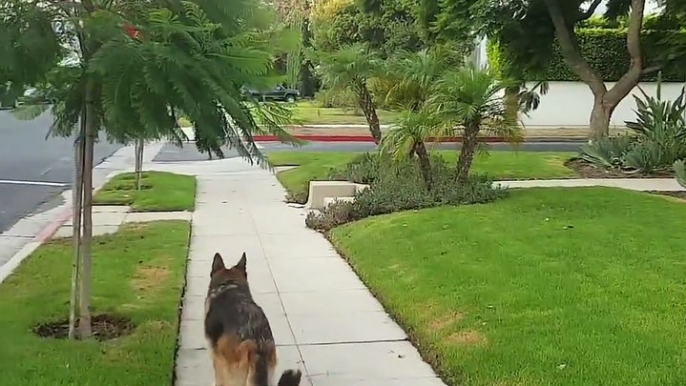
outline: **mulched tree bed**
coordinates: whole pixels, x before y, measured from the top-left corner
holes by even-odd
[[[117,338],[131,333],[135,329],[135,325],[130,319],[119,316],[108,314],[100,314],[92,317],[92,327],[93,337],[99,341],[104,341]],[[35,326],[33,330],[36,335],[45,338],[66,339],[68,336],[69,322],[68,318],[60,321],[42,323]]]
[[[573,158],[566,162],[565,161],[565,166],[575,171],[581,178],[672,178],[675,176],[673,172],[669,171],[652,173],[650,174],[636,173],[637,172],[630,173],[624,172],[618,169],[608,169],[596,166],[578,158]]]

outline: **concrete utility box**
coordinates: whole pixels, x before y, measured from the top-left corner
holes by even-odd
[[[308,201],[306,205],[307,208],[312,209],[322,210],[329,204],[335,201],[336,199],[349,201],[352,200],[356,193],[368,188],[368,185],[362,184],[358,184],[346,181],[311,181],[309,187]]]

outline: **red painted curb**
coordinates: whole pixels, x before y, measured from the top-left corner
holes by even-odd
[[[58,219],[54,221],[47,226],[39,233],[35,236],[34,240],[42,243],[51,238],[64,223],[69,220],[72,215],[72,209],[70,208],[59,215]]]
[[[302,140],[316,142],[374,142],[374,138],[370,135],[294,135],[294,137]],[[451,143],[462,142],[462,137],[444,137],[440,138],[430,137],[427,142],[447,142]],[[257,142],[281,142],[280,138],[276,136],[266,135],[253,136],[253,140]],[[502,137],[484,137],[479,140],[493,143],[498,142],[505,142]]]

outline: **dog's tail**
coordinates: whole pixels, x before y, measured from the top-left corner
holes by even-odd
[[[269,368],[267,356],[259,355],[256,361],[254,371],[255,377],[253,382],[255,386],[269,386]],[[300,370],[294,370],[290,369],[285,371],[284,371],[279,380],[277,386],[299,386],[301,380],[302,374]]]
[[[278,386],[299,386],[301,380],[302,374],[300,370],[289,369],[285,371],[281,376],[277,385]]]

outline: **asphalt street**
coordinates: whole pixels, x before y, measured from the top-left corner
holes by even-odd
[[[70,187],[73,177],[74,164],[73,155],[73,146],[74,138],[59,138],[53,137],[45,139],[51,122],[51,117],[48,112],[31,121],[17,121],[9,111],[0,111],[0,232],[9,229],[17,221],[29,214],[34,213],[43,206],[48,204],[62,192]],[[121,145],[108,143],[104,136],[95,147],[95,160],[96,165],[116,151]]]
[[[372,143],[352,142],[312,142],[304,146],[298,147],[293,147],[289,145],[273,142],[265,142],[258,145],[262,152],[268,155],[270,152],[283,151],[344,152],[361,152],[374,150],[376,146]],[[496,143],[490,144],[489,151],[510,151],[515,150],[522,151],[555,152],[565,151],[570,152],[577,152],[581,143],[577,142],[541,142],[537,143],[524,143],[520,144],[516,147],[510,144]],[[155,162],[175,162],[208,160],[207,155],[200,154],[193,143],[188,143],[180,148],[173,144],[166,144],[154,159]],[[434,148],[441,149],[454,149],[459,146],[457,144],[436,144]],[[229,158],[238,156],[237,152],[227,148],[224,155]]]

